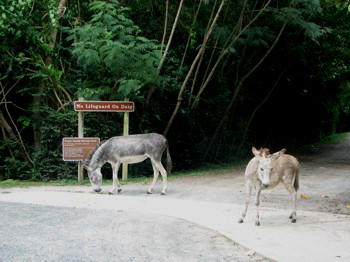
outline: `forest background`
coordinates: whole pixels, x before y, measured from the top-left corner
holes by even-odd
[[[0,179],[19,179],[48,180],[76,178],[76,163],[62,161],[62,137],[77,137],[77,116],[72,103],[80,98],[87,100],[120,101],[127,99],[135,103],[135,111],[130,114],[130,134],[155,132],[164,134],[169,142],[175,170],[193,169],[209,163],[232,163],[251,155],[250,147],[269,147],[273,152],[285,147],[290,152],[305,144],[318,141],[331,134],[350,130],[350,9],[348,0],[238,0],[234,1],[224,0],[122,0],[118,1],[48,0],[3,0],[0,4],[0,124],[2,135],[0,142]],[[122,134],[123,113],[84,113],[85,136],[103,139]],[[130,165],[130,176],[145,176],[151,167],[147,165]]]

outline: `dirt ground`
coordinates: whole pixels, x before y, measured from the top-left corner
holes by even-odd
[[[323,148],[314,148],[312,152],[308,155],[301,156],[297,156],[301,164],[300,188],[299,192],[298,209],[303,210],[315,211],[339,214],[345,214],[350,215],[350,136],[345,140],[332,145],[321,147]],[[306,198],[302,198],[304,194]]]
[[[313,148],[309,154],[301,155],[296,156],[300,163],[300,188],[298,192],[298,210],[314,211],[350,215],[350,136],[344,140],[337,143],[319,148]],[[192,177],[186,177],[171,179],[170,177],[168,196],[170,198],[179,198],[206,201],[243,204],[245,200],[244,177],[244,168],[233,170],[224,173],[214,174],[200,175]],[[288,193],[282,184],[270,190],[263,190],[261,197],[261,207],[287,208],[291,206],[291,200]],[[148,187],[145,185],[135,184],[133,185],[126,185],[123,194],[132,195],[138,195]],[[158,185],[159,191],[161,183],[158,180]]]
[[[107,195],[112,186],[106,186],[100,194],[93,194],[90,186],[0,189],[0,231],[2,236],[0,240],[0,261],[180,261],[271,261],[270,259],[225,237],[216,231],[169,215],[161,215],[142,211],[142,206],[134,207],[133,200],[138,201],[134,206],[145,204],[168,204],[166,214],[172,214],[178,207],[179,202],[185,209],[187,203],[214,209],[209,213],[215,213],[215,206],[225,205],[224,209],[230,209],[229,204],[243,204],[245,200],[244,183],[244,168],[221,173],[184,177],[169,177],[167,196],[160,196],[161,181],[158,182],[153,195],[146,195],[149,183],[126,183],[120,195]],[[314,148],[310,154],[297,157],[301,163],[300,182],[300,189],[298,193],[298,210],[350,215],[350,136],[346,140],[323,148]],[[263,191],[261,197],[261,207],[286,210],[286,217],[290,213],[291,199],[282,184],[273,189]],[[240,213],[230,214],[228,219],[237,223]],[[252,202],[247,215],[253,217],[254,207]],[[123,210],[123,204],[129,208]],[[249,226],[246,221],[243,226]],[[110,205],[105,209],[103,205]]]

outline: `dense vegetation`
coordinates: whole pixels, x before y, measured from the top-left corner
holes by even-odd
[[[62,161],[62,137],[77,137],[77,114],[73,108],[73,102],[79,99],[117,101],[128,99],[135,102],[135,112],[130,113],[130,133],[156,132],[165,134],[170,143],[173,161],[177,170],[190,169],[209,163],[229,163],[250,154],[251,146],[265,146],[275,150],[285,147],[291,152],[300,145],[321,140],[324,136],[350,130],[350,35],[349,2],[340,0],[306,0],[278,1],[242,0],[236,1],[214,0],[172,1],[164,0],[76,1],[58,0],[5,0],[0,3],[0,96],[0,124],[2,132],[0,143],[0,179],[31,179],[38,180],[67,179],[76,177],[76,163]],[[122,133],[123,114],[119,113],[89,113],[84,114],[85,136],[98,137],[102,140]],[[132,166],[131,175],[144,175],[149,165]]]

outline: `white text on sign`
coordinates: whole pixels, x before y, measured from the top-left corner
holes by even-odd
[[[94,111],[101,112],[133,112],[134,110],[134,102],[125,101],[119,102],[121,101],[75,101],[74,103],[74,107],[75,111],[83,111],[90,112]]]

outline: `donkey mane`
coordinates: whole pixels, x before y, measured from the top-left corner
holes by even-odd
[[[261,156],[266,157],[269,155],[270,155],[269,149],[267,148],[260,148],[259,151]]]
[[[100,147],[106,142],[108,141],[106,140],[102,140],[104,141],[100,142],[100,144],[96,145],[96,147],[94,148],[86,162],[88,167],[90,163],[93,156]]]

